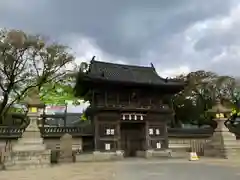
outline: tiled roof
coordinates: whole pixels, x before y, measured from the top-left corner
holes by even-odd
[[[89,71],[87,72],[87,76],[94,79],[99,79],[103,80],[119,82],[138,83],[142,84],[161,85],[183,85],[183,82],[175,81],[177,80],[165,79],[160,77],[155,70],[154,66],[149,67],[139,66],[127,65],[111,63],[103,62],[94,60],[90,63],[89,67]]]

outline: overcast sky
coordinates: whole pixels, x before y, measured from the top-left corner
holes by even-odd
[[[234,0],[0,0],[0,27],[13,28],[21,29],[30,32],[43,34],[53,39],[69,45],[75,53],[78,62],[88,60],[95,55],[98,60],[124,63],[135,64],[148,65],[152,62],[161,76],[171,76],[183,72],[187,72],[199,69],[212,70],[221,73],[239,76],[240,62],[240,1]]]

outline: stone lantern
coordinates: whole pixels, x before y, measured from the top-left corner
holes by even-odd
[[[217,124],[217,129],[216,127],[215,131],[229,131],[227,127],[225,125],[226,120],[227,120],[230,115],[231,111],[232,110],[225,107],[221,104],[220,100],[217,100],[215,105],[210,109],[206,112],[213,115],[214,115],[214,119],[213,119]]]
[[[6,164],[6,168],[9,169],[27,169],[30,167],[37,167],[48,166],[50,163],[50,150],[47,150],[46,146],[43,141],[40,131],[38,127],[37,122],[39,115],[38,111],[39,109],[44,107],[44,105],[40,100],[38,89],[33,89],[28,95],[28,96],[25,102],[28,108],[28,113],[27,115],[30,121],[29,125],[28,125],[23,133],[21,138],[19,138],[17,142],[14,145],[12,151],[12,156]]]
[[[29,93],[25,101],[25,103],[28,109],[28,114],[27,114],[30,120],[30,123],[28,127],[26,128],[38,128],[37,122],[40,115],[39,112],[39,110],[44,108],[45,105],[44,104],[41,100],[40,98],[39,91],[36,87],[29,92]]]
[[[237,142],[235,134],[231,133],[227,127],[226,127],[225,123],[230,115],[231,111],[231,110],[223,106],[220,102],[220,100],[216,101],[216,105],[211,108],[211,109],[206,112],[215,116],[213,120],[217,123],[217,128],[215,129],[213,134],[210,140],[206,145],[205,148],[204,153],[206,156],[215,157],[225,158],[227,159],[231,158],[235,159],[238,158],[239,149],[240,147],[238,142]]]
[[[36,113],[37,110],[44,107],[44,103],[41,101],[38,88],[33,88],[28,94],[25,100],[25,104],[27,105],[29,110],[30,110],[30,112]]]

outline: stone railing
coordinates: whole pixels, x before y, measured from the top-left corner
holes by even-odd
[[[190,129],[184,128],[170,128],[169,127],[168,132],[169,137],[180,138],[207,138],[211,136],[212,136],[212,135],[214,131],[214,129],[210,128],[188,128]]]
[[[196,151],[198,155],[203,156],[204,154],[206,144],[211,138],[213,134],[214,130],[213,128],[170,128],[168,129],[169,139],[169,147],[174,151],[179,153],[180,154],[186,154],[186,152],[190,152],[191,150]],[[239,127],[235,126],[228,126],[229,130],[236,135],[236,138],[239,139]]]
[[[72,127],[41,127],[39,128],[43,137],[49,138],[54,137],[61,137],[64,133],[68,133],[72,135],[73,137],[88,136],[93,136],[93,126],[89,125],[85,125]],[[211,128],[191,128],[187,129],[181,128],[168,128],[168,132],[169,138],[206,138],[211,137],[213,133],[213,129]],[[4,126],[6,127],[0,127],[0,138],[2,139],[7,138],[5,139],[12,138],[17,138],[21,137],[22,133],[24,130],[24,128],[14,127],[8,127]],[[232,127],[233,128],[229,128],[231,132],[235,133],[238,138],[238,134],[236,129]]]
[[[212,128],[170,128],[168,129],[169,135],[169,146],[173,151],[178,153],[180,155],[184,155],[182,156],[188,155],[186,154],[192,150],[193,150],[199,155],[204,155],[204,149],[206,142],[208,142],[212,135],[213,135],[214,129]]]
[[[81,127],[40,127],[40,131],[43,137],[47,138],[54,137],[61,137],[63,134],[68,133],[72,135],[73,137],[82,136],[89,136],[93,135],[92,126],[84,127],[85,126]]]
[[[73,137],[84,136],[89,136],[93,135],[92,127],[86,127],[82,126],[84,127],[41,127],[39,128],[43,138],[47,137],[45,138],[57,137],[61,137],[63,134],[68,133],[72,135]],[[21,137],[22,133],[24,132],[25,128],[13,127],[0,127],[0,139],[12,139]]]
[[[13,127],[0,127],[0,138],[17,138],[21,137],[22,133],[23,133],[25,128]]]

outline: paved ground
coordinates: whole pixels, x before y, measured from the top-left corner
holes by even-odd
[[[180,180],[191,180],[194,178],[198,180],[206,179],[213,180],[240,180],[240,169],[239,171],[240,164],[236,163],[227,163],[224,161],[220,161],[204,160],[196,162],[189,162],[186,160],[154,160],[132,159],[128,159],[120,162],[98,163],[82,163],[63,165],[55,167],[35,170],[21,171],[10,171],[0,172],[0,180],[10,180],[14,179],[21,180],[33,180],[31,179],[40,180],[100,180],[125,180],[129,179],[134,180],[157,180],[162,179],[167,180],[171,180],[175,179]]]
[[[124,165],[122,166],[117,177],[118,180],[130,179],[135,180],[160,180],[158,179],[171,180],[175,179],[180,180],[193,180],[194,178],[198,180],[240,180],[240,175],[239,164],[235,163],[231,164],[223,161],[210,161],[208,160],[196,162],[192,162],[180,160],[171,160],[162,162],[154,160],[150,161],[146,161],[132,162],[126,163],[128,162],[123,162]]]

